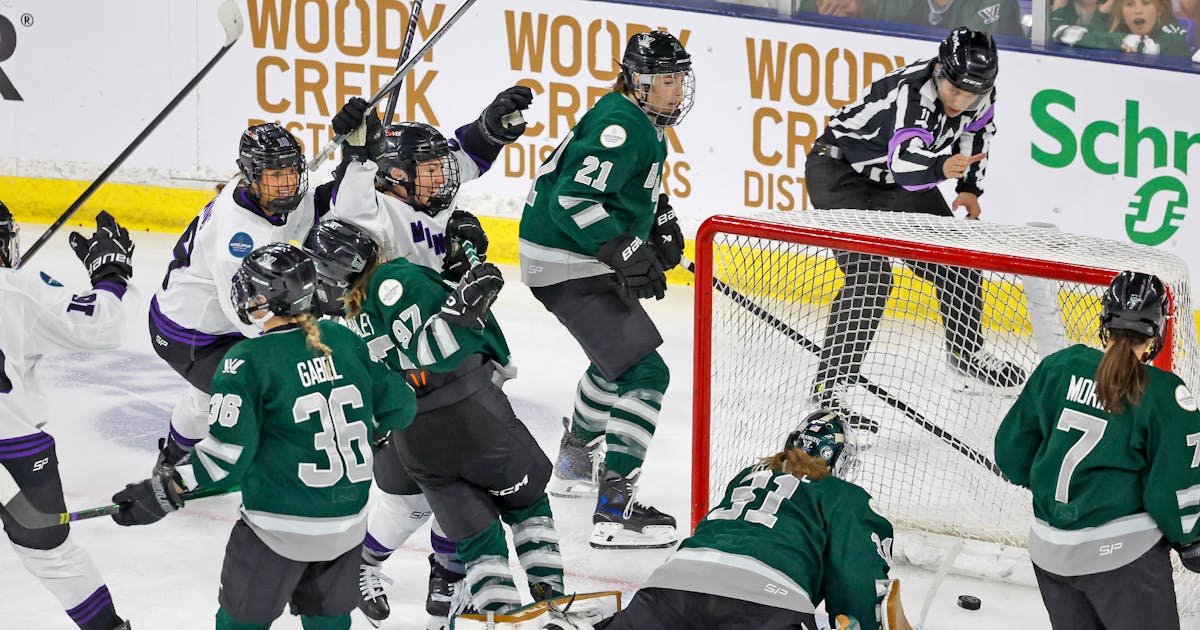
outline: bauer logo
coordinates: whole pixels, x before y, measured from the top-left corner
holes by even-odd
[[[1045,167],[1057,169],[1080,166],[1110,181],[1127,181],[1128,209],[1124,218],[1125,233],[1132,242],[1157,247],[1172,238],[1181,227],[1189,202],[1188,190],[1186,185],[1191,148],[1200,135],[1187,130],[1164,130],[1147,123],[1139,100],[1125,100],[1123,110],[1109,112],[1105,119],[1088,121],[1076,113],[1076,96],[1060,90],[1048,89],[1037,93],[1031,101],[1031,116],[1035,126],[1047,137],[1034,139],[1030,144],[1031,158]],[[1151,165],[1153,172],[1142,171],[1143,165]]]
[[[15,52],[17,43],[16,30],[12,21],[4,15],[0,15],[0,65],[12,57]],[[0,67],[0,96],[5,100],[22,101],[22,97],[4,71],[3,67]]]
[[[254,243],[252,238],[247,234],[243,232],[238,232],[230,239],[228,247],[230,254],[237,258],[243,258],[249,254],[254,248]]]

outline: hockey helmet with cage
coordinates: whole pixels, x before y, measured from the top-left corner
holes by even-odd
[[[238,164],[240,172],[264,209],[281,216],[285,216],[299,206],[308,188],[307,170],[302,148],[294,136],[283,127],[275,123],[265,123],[252,126],[244,131],[240,140]],[[297,179],[284,185],[266,185],[263,177],[265,171],[294,171]],[[263,204],[263,197],[269,195],[267,201]]]
[[[17,268],[20,264],[19,226],[15,221],[11,211],[0,201],[0,267]]]
[[[451,206],[457,194],[460,183],[460,171],[458,161],[445,137],[431,125],[415,122],[406,122],[387,126],[380,141],[375,145],[372,158],[378,166],[377,183],[386,188],[398,186],[405,190],[408,204],[417,210],[434,217]],[[418,172],[418,166],[436,160],[440,167],[441,184],[435,187],[421,182],[429,176]]]
[[[266,315],[253,313],[264,310],[272,314],[286,317],[299,315],[310,311],[316,284],[316,270],[312,258],[305,252],[289,244],[281,243],[270,243],[253,251],[244,259],[233,279],[231,298],[242,323],[260,325],[271,318]]]
[[[1169,312],[1169,299],[1164,285],[1156,275],[1132,271],[1123,271],[1113,278],[1103,296],[1100,334],[1102,342],[1107,343],[1111,330],[1129,330],[1153,339],[1153,344],[1144,361],[1152,360],[1162,348],[1164,329]]]
[[[991,34],[962,27],[953,30],[940,45],[937,62],[940,67],[940,77],[946,79],[954,86],[965,91],[978,94],[986,93],[993,87],[998,71],[997,47]]]
[[[350,223],[335,219],[319,222],[310,230],[304,241],[303,248],[312,258],[317,272],[315,295],[317,310],[323,315],[344,315],[345,309],[342,299],[352,283],[373,264],[378,255],[378,246],[366,231]]]
[[[785,452],[794,448],[799,448],[814,458],[825,463],[833,475],[843,480],[850,481],[857,477],[860,466],[858,455],[859,444],[853,429],[842,418],[837,412],[826,409],[819,409],[806,416],[795,430],[788,435],[784,448]]]
[[[630,38],[624,51],[620,65],[624,81],[642,109],[658,127],[673,126],[679,124],[693,105],[695,86],[691,57],[674,35],[663,31],[651,31],[636,34]],[[674,79],[682,84],[677,102],[655,102],[650,92],[655,78],[661,75],[677,75]]]

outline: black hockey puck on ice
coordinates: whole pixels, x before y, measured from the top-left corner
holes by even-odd
[[[979,598],[969,595],[960,595],[958,598],[957,603],[959,607],[970,610],[978,610],[981,606],[981,601]]]

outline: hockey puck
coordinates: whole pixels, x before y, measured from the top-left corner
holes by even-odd
[[[970,610],[979,610],[981,606],[981,601],[979,598],[969,595],[960,595],[958,598],[957,603],[959,607]]]

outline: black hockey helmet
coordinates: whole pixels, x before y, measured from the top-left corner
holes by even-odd
[[[1129,330],[1146,336],[1154,340],[1153,346],[1144,360],[1150,361],[1158,354],[1163,344],[1163,332],[1170,308],[1168,295],[1161,279],[1151,274],[1124,270],[1112,280],[1102,299],[1101,338],[1106,344],[1111,330]]]
[[[345,308],[342,299],[352,283],[375,261],[378,255],[378,246],[366,231],[350,223],[335,219],[330,219],[316,224],[305,238],[303,249],[312,257],[317,273],[315,296],[318,311],[323,315],[344,315]]]
[[[382,140],[373,147],[372,158],[378,166],[377,183],[386,188],[400,185],[406,192],[408,205],[433,217],[451,206],[460,186],[460,172],[457,159],[452,152],[450,144],[442,134],[433,127],[423,123],[407,122],[387,126],[384,130]],[[435,187],[420,182],[429,176],[418,172],[418,166],[434,161],[440,165],[441,184]],[[422,192],[423,200],[418,198],[417,192]]]
[[[6,267],[15,268],[19,266],[20,262],[19,227],[10,210],[0,201],[0,258],[0,267]]]
[[[636,34],[629,39],[620,64],[625,82],[641,107],[657,126],[662,127],[678,125],[693,105],[695,85],[691,57],[674,35],[663,31],[650,31]],[[677,102],[655,102],[651,100],[650,89],[655,77],[660,75],[677,75],[674,80],[682,82],[681,92]]]
[[[833,475],[844,480],[851,481],[857,476],[860,466],[858,458],[858,442],[853,430],[835,410],[819,409],[809,414],[800,422],[799,427],[788,435],[784,447],[785,452],[794,448],[799,448],[814,458],[827,464]]]
[[[242,175],[263,208],[275,214],[285,216],[299,205],[308,189],[306,162],[300,144],[292,134],[283,127],[275,123],[265,123],[249,127],[241,136],[237,164]],[[296,177],[295,184],[275,185],[264,188],[263,175],[267,170],[276,171],[294,170]],[[263,205],[262,198],[269,193],[270,199]]]
[[[291,245],[283,243],[271,243],[254,250],[244,258],[233,279],[231,298],[242,322],[252,324],[251,314],[264,309],[275,315],[294,316],[310,311],[316,282],[316,270],[312,259],[307,253]],[[258,321],[266,321],[260,316]]]
[[[962,27],[953,30],[940,46],[937,61],[940,65],[940,75],[956,87],[969,92],[981,94],[991,89],[994,84],[998,71],[997,48],[994,40],[990,34]]]

